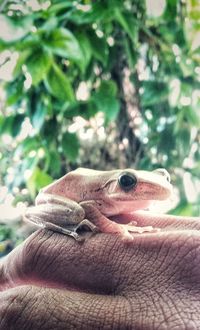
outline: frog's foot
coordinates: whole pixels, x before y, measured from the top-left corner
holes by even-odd
[[[55,232],[61,233],[65,235],[71,236],[72,237],[76,240],[79,241],[83,241],[84,239],[76,232],[76,228],[72,229],[74,228],[69,228],[69,229],[59,226],[56,225],[52,223],[47,223],[43,225],[43,227],[51,230]]]
[[[81,228],[85,227],[89,228],[93,232],[97,232],[98,228],[92,223],[88,220],[83,218],[83,220],[78,223],[74,223],[68,219],[68,215],[67,212],[70,211],[67,206],[66,202],[61,199],[57,199],[55,204],[48,204],[46,201],[46,204],[40,204],[36,206],[30,207],[26,210],[23,217],[25,221],[28,221],[32,223],[41,228],[45,228],[56,232],[71,236],[72,237],[79,241],[84,240],[79,233]],[[78,213],[77,218],[80,214],[82,218],[85,215],[84,210],[79,206],[80,210],[77,208]],[[81,210],[81,214],[79,211]]]
[[[92,232],[93,233],[99,232],[98,228],[92,223],[89,220],[85,219],[75,226],[70,226],[66,228],[58,226],[54,224],[50,223],[48,224],[47,228],[60,233],[71,236],[77,240],[78,241],[84,241],[84,237],[83,237],[79,235],[79,231],[83,229],[83,227],[85,227],[89,228]]]
[[[47,229],[50,229],[57,232],[67,235],[71,236],[77,240],[78,241],[83,241],[86,239],[78,233],[85,227],[89,228],[92,233],[91,234],[99,232],[99,229],[92,223],[89,220],[85,219],[78,224],[79,225],[74,226],[74,225],[66,227],[68,228],[61,227],[51,223],[46,224]]]
[[[112,222],[109,227],[107,226],[103,228],[102,227],[102,231],[107,232],[119,233],[126,242],[131,241],[135,238],[134,237],[132,233],[139,234],[151,232],[156,232],[160,230],[159,228],[155,228],[151,226],[138,227],[134,225],[130,224],[121,224],[110,221]],[[116,226],[114,225],[117,225],[117,229],[116,231]]]
[[[151,226],[138,227],[134,225],[133,225],[130,223],[131,224],[123,225],[122,226],[126,227],[129,232],[139,233],[139,234],[147,232],[155,232],[160,231],[160,228],[155,228]],[[135,225],[135,222],[134,223]]]
[[[110,220],[106,216],[102,215],[100,211],[94,206],[94,204],[86,202],[82,202],[81,205],[85,211],[85,212],[87,219],[91,219],[93,223],[92,225],[99,229],[99,231],[106,233],[119,234],[122,238],[123,240],[128,241],[132,241],[134,238],[133,233],[139,234],[151,232],[156,232],[160,230],[159,228],[155,228],[151,226],[147,226],[141,227],[137,226],[137,222],[135,221],[129,221],[129,223],[125,224],[117,222],[114,221],[114,219]],[[89,223],[91,224],[90,220]]]
[[[86,219],[82,220],[75,228],[76,233],[77,231],[77,230],[81,229],[83,227],[88,227],[91,231],[95,233],[95,232],[99,232],[99,231],[96,225],[93,224],[93,223]]]

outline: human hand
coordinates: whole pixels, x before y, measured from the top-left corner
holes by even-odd
[[[141,226],[150,225],[161,228],[161,232],[138,234],[134,235],[134,240],[130,243],[125,243],[115,235],[104,234],[100,233],[90,237],[82,243],[64,235],[44,230],[37,231],[1,261],[0,270],[0,330],[21,329],[149,329],[176,329],[185,330],[200,329],[200,219],[175,217],[165,215],[156,220],[152,217],[148,219],[141,217],[139,222]]]

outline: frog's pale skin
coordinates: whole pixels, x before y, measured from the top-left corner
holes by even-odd
[[[40,226],[65,234],[72,236],[78,240],[82,237],[76,232],[80,227],[85,226],[94,232],[99,231],[106,233],[117,233],[127,240],[132,240],[133,236],[132,232],[139,233],[156,231],[156,229],[150,226],[144,227],[137,227],[137,222],[119,223],[120,214],[124,220],[126,215],[134,214],[135,211],[147,209],[153,201],[160,200],[164,200],[170,197],[172,190],[169,173],[164,169],[158,169],[152,172],[130,169],[106,171],[99,171],[83,168],[80,168],[67,174],[41,190],[36,198],[36,206],[27,209],[25,216],[26,219]]]

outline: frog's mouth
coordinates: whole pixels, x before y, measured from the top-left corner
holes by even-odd
[[[123,202],[128,201],[136,201],[159,200],[165,200],[170,197],[172,193],[172,189],[171,184],[167,187],[156,184],[154,184],[146,182],[140,182],[135,188],[127,192],[123,192],[120,190],[116,188],[114,192],[113,191],[109,194],[108,195],[110,200],[112,200],[118,203],[118,202],[123,201]]]
[[[160,200],[151,198],[153,199],[149,199],[127,200],[129,199],[123,200],[123,199],[116,201],[117,200],[107,201],[108,202],[104,203],[101,201],[96,200],[96,205],[99,210],[103,214],[107,217],[112,217],[116,215],[122,214],[125,215],[129,215],[137,211],[145,211],[157,213],[165,213],[169,211],[172,207],[173,203],[173,199],[171,198],[164,199]]]

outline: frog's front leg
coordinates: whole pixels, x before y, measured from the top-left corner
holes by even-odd
[[[120,223],[115,221],[108,218],[100,212],[93,201],[84,201],[86,202],[81,202],[80,205],[84,208],[87,219],[92,220],[93,223],[98,227],[101,232],[107,233],[118,234],[126,241],[132,241],[134,238],[132,234],[130,233],[136,233],[141,234],[147,232],[156,232],[160,230],[151,226],[147,226],[141,227],[137,226],[137,222],[136,221],[132,221],[126,224]]]
[[[44,194],[39,194],[36,200],[36,206],[28,208],[25,213],[24,218],[40,227],[46,228],[54,231],[74,237],[77,240],[82,240],[81,236],[77,232],[82,226],[86,226],[93,232],[97,231],[97,227],[92,223],[89,220],[85,219],[85,212],[83,208],[77,203],[69,199],[60,196],[49,194],[42,193]]]
[[[100,231],[104,233],[118,234],[124,239],[127,241],[132,241],[134,236],[130,233],[132,226],[127,225],[123,225],[110,220],[106,216],[101,213],[95,205],[95,202],[91,201],[84,201],[86,202],[81,202],[80,205],[84,208],[87,219],[92,220],[95,226],[97,226]]]

